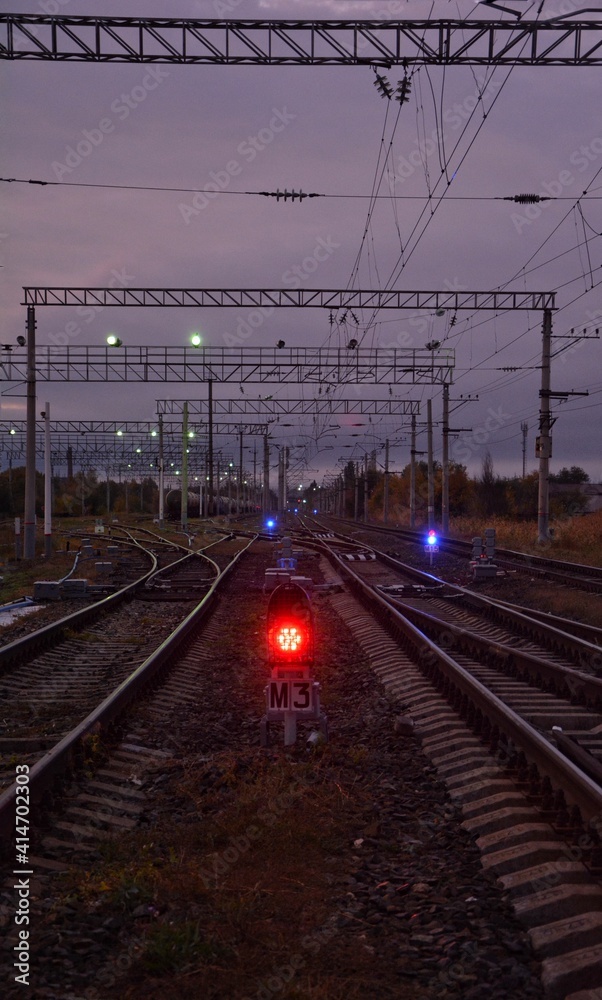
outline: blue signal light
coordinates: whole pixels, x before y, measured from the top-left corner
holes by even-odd
[[[437,543],[437,538],[436,534],[432,531],[430,531],[427,537],[427,544],[430,545],[436,545]]]
[[[275,526],[275,521],[271,519],[266,522],[266,527],[269,528],[274,528]]]

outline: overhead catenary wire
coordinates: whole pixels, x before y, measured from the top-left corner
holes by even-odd
[[[272,197],[277,201],[300,201],[317,198],[346,200],[344,199],[360,200],[429,201],[432,196],[428,194],[417,195],[389,193],[385,194],[348,192],[308,192],[288,190],[268,192],[257,190],[238,190],[229,188],[217,191],[213,188],[186,186],[148,185],[119,183],[64,181],[58,181],[12,177],[0,177],[0,183],[33,185],[41,187],[80,188],[165,193],[200,194],[208,194],[214,197],[225,196]],[[447,195],[445,201],[502,201],[515,200],[518,196],[484,194],[482,195]],[[574,196],[553,196],[534,196],[541,201],[575,201]],[[602,195],[590,195],[584,199],[590,201],[602,200]]]

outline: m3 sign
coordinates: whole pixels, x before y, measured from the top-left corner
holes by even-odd
[[[312,681],[272,680],[269,685],[268,694],[268,711],[276,711],[313,712]]]

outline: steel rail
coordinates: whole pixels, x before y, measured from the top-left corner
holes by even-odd
[[[563,696],[573,700],[583,699],[586,704],[594,709],[602,707],[602,677],[567,668],[545,658],[500,641],[488,638],[453,622],[445,621],[421,609],[406,605],[391,595],[383,594],[384,599],[423,630],[430,630],[446,638],[451,634],[463,651],[483,664],[492,654],[503,662],[507,672],[514,672],[536,679],[540,677],[551,683],[558,694],[563,689]],[[452,641],[450,645],[457,645]]]
[[[377,554],[379,559],[387,565],[415,579],[429,589],[436,585],[446,590],[438,597],[459,596],[465,603],[474,607],[486,609],[495,620],[511,624],[523,633],[540,634],[544,633],[555,648],[567,655],[602,671],[602,648],[595,643],[565,631],[554,623],[554,618],[543,620],[530,617],[530,609],[506,604],[477,593],[467,588],[444,581],[429,573],[407,565],[394,557],[377,549],[373,549]],[[365,549],[370,547],[361,543],[355,543]]]
[[[121,544],[137,547],[152,559],[151,569],[136,580],[117,591],[79,611],[74,612],[59,620],[43,627],[28,635],[9,643],[0,650],[0,674],[14,662],[18,662],[30,655],[45,648],[65,629],[74,627],[79,628],[91,621],[95,620],[107,610],[112,610],[125,600],[129,599],[137,588],[141,587],[156,572],[158,563],[156,556],[136,541],[116,540]]]
[[[496,546],[495,553],[495,560],[501,565],[504,558],[512,561],[525,563],[530,568],[536,570],[540,565],[542,569],[550,568],[577,576],[581,575],[599,579],[602,583],[602,567],[560,560],[549,557],[526,553]],[[423,541],[425,533],[404,528],[396,528],[366,523],[363,527],[367,530],[371,530],[392,534],[415,541]],[[471,552],[471,542],[446,536],[438,535],[438,544],[443,548],[456,548],[463,552]],[[335,518],[346,523],[358,524],[343,518]]]
[[[562,792],[568,803],[578,809],[583,820],[588,824],[602,813],[602,789],[552,745],[533,727],[488,690],[446,652],[441,649],[401,613],[393,607],[355,572],[320,539],[307,544],[321,550],[342,575],[347,577],[353,590],[363,603],[367,604],[388,629],[402,639],[405,646],[411,645],[419,667],[428,673],[434,671],[471,703],[475,711],[483,716],[510,741],[521,749],[528,761],[534,764],[540,773],[546,776],[554,787]]]
[[[111,694],[70,733],[66,736],[41,759],[32,766],[29,772],[30,799],[32,804],[43,807],[52,800],[53,787],[62,774],[72,766],[79,749],[86,738],[106,731],[125,710],[157,673],[168,666],[171,659],[188,637],[209,614],[216,600],[216,593],[241,556],[247,552],[254,539],[250,539],[249,544],[239,551],[212,584],[206,595],[170,636]],[[15,799],[17,787],[14,783],[0,795],[0,837],[6,842],[11,838],[15,824]]]

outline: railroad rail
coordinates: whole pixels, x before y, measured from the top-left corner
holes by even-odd
[[[490,693],[495,661],[477,664],[489,677],[473,676],[471,658],[481,660],[488,629],[499,632],[498,623],[482,622],[471,629],[463,617],[476,609],[460,607],[462,622],[441,620],[442,605],[453,609],[461,603],[437,577],[407,577],[401,588],[392,582],[402,571],[397,560],[380,564],[376,550],[341,539],[317,538],[306,531],[300,543],[320,553],[326,582],[344,578],[367,605],[367,611],[342,587],[325,588],[326,599],[316,603],[318,616],[329,605],[342,616],[364,650],[348,675],[357,679],[351,701],[365,704],[366,718],[387,701],[365,703],[366,661],[415,719],[424,746],[464,814],[464,826],[482,849],[484,866],[494,872],[542,949],[544,982],[549,1000],[563,1000],[576,990],[602,985],[602,966],[595,937],[602,922],[602,889],[590,879],[599,867],[596,814],[602,803],[600,785],[548,739],[538,726],[504,704],[506,692]],[[224,749],[224,798],[232,799],[237,748],[244,747],[242,763],[248,767],[248,747],[258,745],[258,698],[248,693],[262,686],[261,641],[240,644],[240,629],[249,601],[255,604],[257,617],[247,619],[247,638],[256,633],[265,604],[260,593],[264,569],[248,571],[245,563],[238,595],[240,614],[221,661],[216,652],[224,643],[232,611],[229,599],[220,603],[215,619],[205,619],[203,643],[195,627],[170,661],[166,679],[141,706],[130,701],[115,718],[127,719],[118,737],[108,739],[108,720],[91,725],[35,801],[40,809],[52,804],[58,778],[80,757],[94,778],[71,777],[69,791],[52,816],[52,827],[40,833],[32,866],[42,877],[75,865],[95,868],[100,843],[146,822],[154,823],[154,790],[162,778],[171,789],[180,743],[174,729],[188,720],[193,735],[194,756],[206,762],[208,781],[195,817],[201,830],[206,822],[206,788],[214,795],[216,749]],[[53,933],[71,920],[67,940],[90,959],[85,973],[65,968],[61,982],[77,993],[111,970],[113,985],[118,956],[126,954],[142,925],[135,919],[114,934],[113,953],[99,955],[88,928],[77,926],[77,915],[59,914]],[[336,656],[330,677],[345,693],[343,716],[338,715],[333,735],[350,757],[366,734],[361,725],[346,733],[349,695],[346,669]],[[385,797],[397,796],[401,816],[398,841],[387,841],[385,869],[370,874],[380,893],[389,881],[406,833],[415,831],[394,784],[386,783]],[[529,662],[544,659],[525,647],[534,645],[533,636],[518,636],[510,654],[496,635],[492,644],[498,660],[517,653],[522,676]],[[399,737],[384,726],[384,739],[368,752],[378,756],[374,789],[365,788],[378,799],[384,757],[399,751]],[[433,622],[412,623],[402,609],[405,602],[418,613],[421,600],[431,607]],[[263,758],[258,748],[251,760],[279,778],[278,752]],[[408,915],[429,910],[429,900],[410,895]],[[532,701],[532,710],[555,712],[559,703],[546,691],[547,703]],[[414,953],[428,943],[419,926],[409,942]],[[399,934],[399,925],[385,919],[378,929],[390,938]],[[584,675],[580,682],[592,685],[588,698],[597,698],[596,677]],[[521,699],[520,678],[501,681]],[[428,988],[437,995],[440,954]],[[144,920],[171,923],[171,910]],[[550,658],[560,679],[563,673],[560,653]],[[378,574],[387,576],[388,593],[378,586]],[[295,766],[307,760],[307,750],[301,746]],[[588,707],[570,706],[585,719]],[[216,856],[210,843],[203,864]],[[246,788],[249,774],[243,765],[241,780]],[[354,924],[339,931],[347,940]],[[97,735],[105,756],[95,752]],[[447,636],[442,644],[437,631],[443,627]],[[191,757],[183,761],[183,774],[190,768]],[[364,854],[359,840],[352,853]],[[443,886],[432,886],[439,899]],[[255,848],[250,844],[244,865]],[[121,994],[119,983],[110,989]]]
[[[205,553],[187,553],[178,563],[167,568],[171,575],[202,560],[212,568],[213,576],[203,575],[200,589],[190,589],[190,577],[187,573],[184,597],[180,596],[180,608],[174,609],[168,617],[168,629],[144,648],[143,662],[135,665],[133,655],[127,656],[129,642],[127,635],[115,644],[111,638],[115,628],[114,612],[127,603],[126,629],[135,635],[140,635],[140,613],[131,603],[140,591],[152,592],[152,581],[163,578],[164,570],[157,570],[155,556],[153,568],[118,593],[10,644],[0,651],[0,669],[7,689],[16,667],[23,679],[22,664],[41,655],[40,674],[36,673],[36,692],[27,692],[27,682],[15,682],[15,701],[26,699],[43,707],[45,702],[54,702],[54,712],[45,711],[46,733],[35,732],[21,741],[15,736],[4,737],[5,749],[19,747],[23,761],[33,760],[27,755],[28,748],[35,758],[47,750],[43,758],[31,763],[30,780],[32,802],[40,802],[50,793],[54,781],[71,763],[86,741],[105,730],[132,701],[157,672],[166,668],[175,652],[211,610],[218,590],[239,557],[251,543],[251,538],[229,555],[226,566],[222,567]],[[64,700],[69,684],[72,692],[77,682],[84,683],[84,678],[88,686],[88,699],[95,698],[95,707],[67,733],[57,742],[51,731],[58,710],[64,720],[66,710]],[[14,801],[15,789],[14,784],[0,793],[0,833],[8,833],[14,820]],[[79,662],[89,640],[95,645],[94,664],[99,674],[90,676],[90,668],[79,671]],[[81,634],[83,628],[100,622],[102,629]],[[182,622],[183,599],[188,607]],[[107,663],[107,643],[112,654]],[[107,615],[111,615],[104,625],[100,620]],[[27,676],[33,676],[31,665]]]
[[[491,616],[503,619],[505,629],[511,624],[519,633],[502,642],[499,635],[478,634],[476,623],[466,628],[416,606],[426,598],[393,595],[362,576],[363,567],[375,565],[369,560],[348,561],[340,551],[349,552],[349,540],[322,538],[304,540],[324,552],[357,595],[394,634],[436,684],[449,689],[450,699],[478,722],[478,728],[491,739],[494,751],[503,743],[508,754],[522,759],[525,772],[531,768],[538,773],[533,784],[542,787],[548,809],[554,799],[558,816],[573,812],[573,826],[599,819],[602,802],[602,788],[562,754],[540,728],[543,716],[564,730],[592,731],[602,726],[602,717],[595,710],[602,705],[602,652],[598,646],[528,616],[451,585],[414,569],[383,553],[374,551],[379,561],[405,575],[408,580],[422,579],[423,594],[437,594],[437,603],[459,597]],[[525,684],[517,697],[527,701],[525,715],[539,718],[537,727],[507,705],[476,675],[482,662],[528,678],[529,683],[547,687],[553,685],[568,697],[546,703],[545,712],[534,709]],[[556,657],[519,648],[525,634],[556,650]],[[571,656],[571,663],[560,663],[559,652]],[[368,546],[357,545],[358,555],[365,554]],[[574,669],[575,659],[588,671]],[[592,706],[583,710],[583,701]],[[602,761],[602,746],[597,751]],[[487,682],[494,686],[491,675]]]
[[[566,586],[571,586],[596,593],[602,594],[602,567],[564,561],[541,555],[533,555],[496,546],[495,553],[495,563],[500,567],[550,580]],[[392,528],[365,522],[361,523],[340,518],[332,518],[354,527],[385,534],[420,545],[424,544],[425,533],[404,528]],[[471,542],[437,535],[438,543],[442,551],[461,556],[470,559],[472,550]],[[331,520],[330,514],[327,523]]]

